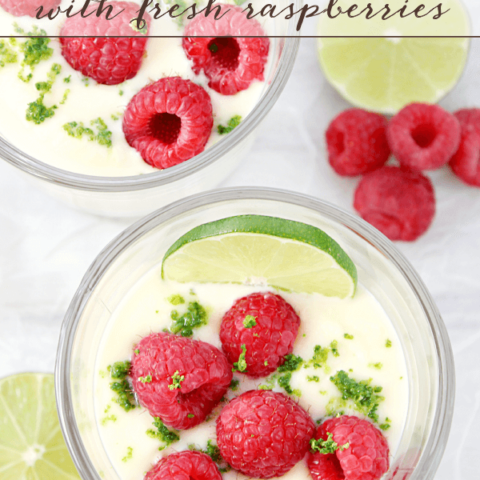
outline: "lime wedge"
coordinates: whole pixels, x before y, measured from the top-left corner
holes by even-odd
[[[226,218],[199,226],[191,230],[174,243],[165,254],[162,266],[162,277],[180,282],[219,283],[231,283],[267,285],[294,292],[319,293],[326,296],[344,298],[354,296],[357,280],[357,272],[354,264],[344,251],[333,239],[320,229],[303,223],[274,217],[251,215],[245,215]]]
[[[320,17],[318,35],[327,36],[395,36],[392,38],[318,38],[318,55],[321,66],[327,79],[346,100],[358,107],[387,114],[394,114],[406,105],[413,102],[435,103],[447,94],[457,83],[463,71],[467,59],[469,44],[469,38],[402,38],[414,35],[427,35],[458,36],[470,34],[469,20],[461,2],[457,0],[447,0],[442,2],[444,10],[451,9],[437,20],[432,20],[432,15],[419,19],[412,15],[403,19],[398,15],[383,21],[380,14],[368,20],[362,15],[357,18],[350,18],[346,15],[341,15],[334,19],[324,15]],[[375,0],[371,2],[376,11],[386,4],[385,0]]]
[[[0,380],[0,479],[5,480],[80,480],[64,441],[58,420],[55,400],[53,375],[41,374],[19,374]]]

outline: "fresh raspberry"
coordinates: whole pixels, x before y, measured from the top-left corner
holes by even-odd
[[[264,377],[276,370],[284,361],[284,356],[293,352],[293,345],[297,335],[300,323],[300,319],[292,307],[280,296],[270,293],[254,293],[238,300],[223,317],[220,330],[220,338],[223,350],[232,364],[238,361],[241,354],[245,351],[246,370],[239,370],[253,378]]]
[[[37,11],[40,7],[43,7],[42,13],[44,14],[48,13],[50,10],[55,9],[61,4],[61,0],[0,0],[0,5],[4,10],[13,15],[17,17],[23,16],[27,15],[34,18],[36,17]]]
[[[242,7],[224,4],[215,4],[222,16],[216,21],[214,12],[207,16],[198,15],[186,26],[183,41],[183,47],[188,58],[193,61],[193,70],[197,75],[203,70],[209,81],[209,87],[224,95],[233,95],[248,88],[254,80],[264,81],[264,72],[269,50],[269,41],[259,22],[254,19],[248,19]],[[248,36],[258,38],[239,38]]]
[[[154,417],[158,417],[168,426],[182,430],[191,428],[201,423],[225,394],[232,380],[232,367],[223,353],[215,347],[207,343],[166,333],[153,333],[141,340],[136,347],[132,363],[132,378],[133,388],[140,402]]]
[[[91,4],[85,15],[92,14],[85,18],[79,15],[67,19],[60,32],[61,38],[62,53],[67,62],[76,70],[102,84],[111,85],[116,85],[134,77],[140,69],[145,52],[149,25],[151,20],[149,16],[145,16],[147,26],[145,31],[138,31],[136,23],[131,23],[133,19],[137,18],[139,6],[132,2],[117,1],[104,4],[104,9],[112,6],[112,12],[109,16],[110,20],[106,18],[107,10],[99,18],[93,12],[98,9],[98,4]],[[103,38],[106,36],[121,36],[125,38]]]
[[[461,139],[459,148],[450,161],[450,167],[455,174],[467,184],[474,186],[480,187],[480,109],[463,109],[455,113],[455,116],[459,122],[461,127]]]
[[[381,167],[388,159],[390,152],[386,136],[387,120],[381,115],[359,109],[350,109],[343,112],[332,121],[326,132],[326,140],[330,164],[337,174],[344,176],[354,176],[366,173]]]
[[[456,151],[460,141],[460,124],[454,116],[439,106],[419,103],[413,103],[404,108],[392,118],[387,129],[387,136],[390,147],[393,154],[403,166],[417,170],[432,170],[440,168],[448,162]]]
[[[357,187],[354,198],[354,207],[360,214],[362,218],[371,224],[392,240],[414,241],[429,228],[435,213],[435,197],[433,187],[429,179],[420,173],[401,167],[385,166],[380,169],[369,173],[362,178]]]
[[[213,125],[213,117],[211,100],[207,92],[202,88],[189,80],[185,80],[178,77],[165,77],[145,87],[132,98],[125,112],[123,120],[123,129],[127,142],[139,152],[146,163],[160,169],[168,168],[188,160],[203,151],[210,136]]]
[[[145,475],[144,480],[222,480],[222,477],[214,461],[206,454],[194,451],[181,451],[183,452],[174,453],[160,459],[158,463]]]
[[[257,478],[269,478],[283,475],[304,457],[309,447],[309,442],[313,435],[315,430],[314,424],[308,413],[290,398],[284,394],[265,390],[251,390],[235,398],[225,406],[217,420],[217,442],[223,459],[236,470],[250,477]]]
[[[333,453],[322,453],[318,451],[308,454],[307,463],[311,474],[314,480],[379,480],[389,468],[389,451],[388,444],[382,433],[370,422],[357,417],[345,415],[324,421],[318,428],[314,439],[328,440],[328,432],[332,435],[333,440],[339,448]],[[348,444],[347,449],[342,447]]]

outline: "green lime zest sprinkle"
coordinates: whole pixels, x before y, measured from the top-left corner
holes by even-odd
[[[379,370],[382,369],[383,365],[381,362],[377,362],[379,363],[371,363],[367,366],[375,368]]]
[[[225,473],[231,470],[230,464],[227,464],[221,455],[219,447],[212,442],[212,440],[208,440],[206,449],[197,448],[195,444],[189,444],[188,447],[189,450],[203,453],[209,456],[218,466],[220,472]]]
[[[29,103],[26,113],[26,119],[33,122],[38,125],[44,122],[46,119],[54,116],[57,106],[53,105],[50,107],[45,106],[44,102],[44,98],[47,93],[51,91],[52,87],[56,80],[56,78],[61,72],[61,66],[58,64],[53,64],[50,71],[47,75],[48,81],[38,82],[35,85],[36,89],[41,95],[33,102]]]
[[[60,105],[61,105],[65,104],[66,100],[67,100],[69,95],[71,92],[70,88],[69,90],[68,88],[64,93],[62,100],[60,101]]]
[[[285,361],[282,365],[277,368],[278,372],[292,372],[296,371],[300,368],[303,363],[303,359],[299,356],[297,356],[293,354],[289,354],[284,357]]]
[[[334,357],[338,357],[340,355],[338,351],[338,344],[337,340],[333,340],[330,344],[330,349],[331,347],[332,354]]]
[[[17,76],[22,80],[27,83],[31,80],[35,66],[39,64],[41,61],[48,60],[53,54],[53,49],[49,47],[50,40],[47,36],[46,31],[35,26],[33,26],[32,31],[27,33],[15,23],[14,26],[17,33],[31,37],[18,45],[22,54],[23,52],[23,59],[21,63],[21,69]],[[25,78],[24,73],[25,67],[29,67],[30,72]]]
[[[264,366],[268,366],[268,361],[264,361]]]
[[[321,438],[317,440],[313,438],[310,441],[310,446],[312,453],[318,452],[324,454],[333,454],[338,450],[342,451],[349,448],[349,443],[343,444],[345,445],[339,446],[333,439],[333,434],[327,431],[327,440],[322,440]]]
[[[335,385],[342,395],[342,400],[346,401],[350,400],[354,405],[355,409],[371,419],[378,424],[378,414],[376,413],[380,403],[384,400],[383,396],[377,395],[382,392],[382,387],[370,385],[371,380],[358,382],[354,379],[350,378],[346,372],[340,369],[335,375],[330,377],[330,381]]]
[[[344,336],[345,339],[353,340],[354,338],[354,336],[347,333],[345,333]]]
[[[117,113],[115,114],[111,114],[111,119],[114,121],[118,121],[120,119],[121,115],[121,113]]]
[[[131,368],[131,361],[125,361],[123,362],[117,362],[107,368],[112,379],[117,380],[110,384],[110,389],[115,392],[117,396],[114,401],[127,412],[135,408],[136,407],[133,393],[130,385],[127,379]]]
[[[90,79],[91,78],[83,76],[81,81],[83,82],[85,87],[88,87],[90,84]]]
[[[11,46],[16,45],[11,41],[15,39],[10,39],[10,46],[6,44],[6,40],[0,39],[0,67],[4,67],[7,64],[12,64],[18,62],[18,56],[15,50]]]
[[[105,417],[101,419],[101,425],[104,426],[109,422],[113,422],[113,423],[117,421],[117,417],[115,415],[111,415],[109,416],[105,416]]]
[[[83,122],[70,122],[63,125],[63,129],[67,132],[68,135],[78,139],[82,139],[84,135],[89,141],[96,141],[100,145],[109,148],[112,146],[112,142],[111,138],[112,134],[104,120],[100,118],[100,117],[90,122],[91,126],[95,127],[97,131],[95,133],[93,129],[84,126]]]
[[[292,395],[299,397],[301,397],[302,393],[299,389],[293,389],[290,385],[292,374],[293,373],[289,372],[284,375],[283,375],[278,378],[278,382],[279,386],[283,388],[286,392],[287,394]]]
[[[277,382],[278,376],[278,374],[274,374],[267,378],[266,379],[266,384],[263,384],[259,385],[258,389],[261,390],[273,390]]]
[[[193,302],[189,302],[186,312],[181,316],[177,310],[171,311],[171,318],[174,322],[170,328],[170,332],[174,334],[179,334],[184,337],[189,337],[193,335],[193,329],[206,325],[208,317],[206,309],[202,305],[195,301]]]
[[[133,457],[133,449],[132,447],[128,447],[126,456],[122,458],[122,462],[126,462],[125,463]]]
[[[152,376],[150,375],[148,375],[144,377],[139,377],[138,380],[139,381],[142,383],[151,383],[152,381]]]
[[[190,418],[190,419],[195,417],[195,415],[190,413],[186,415],[188,416],[186,417]]]
[[[229,388],[233,391],[237,391],[239,386],[240,381],[237,379],[233,378],[232,380]]]
[[[319,344],[314,347],[314,353],[312,359],[310,359],[306,365],[306,367],[311,366],[315,369],[325,367],[327,362],[330,349],[326,348],[322,348]]]
[[[227,126],[219,125],[217,126],[217,130],[220,135],[227,134],[231,132],[234,129],[241,123],[242,117],[238,115],[234,115],[227,123]],[[213,47],[216,44],[212,44],[209,48]]]
[[[387,339],[386,342],[385,346],[387,347],[385,348],[391,348],[392,346],[392,341],[389,339]]]
[[[154,417],[154,421],[153,424],[156,430],[152,429],[147,430],[146,434],[151,438],[161,441],[164,445],[159,447],[159,451],[164,449],[173,443],[178,441],[180,438],[178,434],[174,431],[169,430],[164,424],[159,417]]]
[[[175,306],[182,304],[185,304],[185,300],[182,296],[178,294],[174,294],[167,298],[168,302]]]
[[[243,323],[244,327],[249,329],[257,325],[256,321],[256,317],[255,317],[251,315],[246,315],[245,320],[244,318]]]
[[[318,384],[319,380],[319,377],[317,376],[307,376],[307,381],[310,382],[317,382]]]
[[[63,79],[64,83],[68,83],[67,84],[71,82],[71,75],[68,75],[70,76],[66,77]]]
[[[379,425],[379,428],[383,430],[384,431],[388,430],[391,426],[390,424],[391,422],[391,418],[390,420],[387,416],[384,423]]]
[[[237,371],[242,372],[246,370],[247,368],[247,364],[245,359],[246,353],[246,345],[242,343],[241,347],[242,351],[237,362],[234,362],[233,366],[232,371]]]
[[[123,96],[124,95],[124,91],[123,90],[119,90],[119,96]]]
[[[137,355],[141,352],[140,351],[139,349],[135,349],[134,353]]]
[[[148,31],[148,27],[146,22],[145,21],[143,22],[144,26],[142,28],[138,28],[138,24],[136,20],[135,19],[130,22],[130,26],[134,31],[142,34],[143,35],[147,35]]]
[[[177,370],[172,377],[172,384],[169,385],[168,388],[173,391],[173,390],[177,389],[181,389],[181,382],[185,379],[184,375],[180,375],[178,370]]]

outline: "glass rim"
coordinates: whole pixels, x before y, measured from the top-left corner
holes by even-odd
[[[391,241],[368,223],[341,208],[319,199],[306,195],[286,190],[263,187],[232,187],[205,192],[190,196],[159,209],[133,224],[111,241],[98,255],[85,274],[70,304],[63,321],[59,339],[55,369],[55,388],[59,420],[68,449],[82,478],[100,478],[91,463],[85,448],[75,419],[70,382],[71,351],[75,336],[83,311],[96,287],[113,262],[131,245],[144,235],[166,222],[190,210],[226,201],[247,200],[267,200],[281,202],[304,207],[315,211],[328,219],[345,226],[368,242],[388,259],[400,273],[407,283],[425,314],[434,340],[438,364],[438,387],[434,414],[429,435],[424,448],[410,480],[432,480],[442,458],[452,423],[455,394],[455,374],[453,353],[446,328],[434,301],[423,282],[409,262]]]
[[[141,175],[118,177],[95,176],[76,173],[51,166],[23,152],[0,135],[0,158],[26,173],[45,181],[77,190],[104,192],[122,192],[133,191],[157,187],[174,182],[194,174],[225,156],[233,148],[249,136],[272,108],[285,86],[293,69],[300,42],[300,33],[295,30],[294,22],[289,22],[287,34],[280,56],[277,69],[263,96],[243,122],[229,134],[227,138],[221,140],[190,160],[169,168],[155,172]],[[294,0],[294,5],[299,5],[302,0]]]

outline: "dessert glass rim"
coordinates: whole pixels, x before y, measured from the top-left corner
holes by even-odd
[[[70,304],[63,321],[59,338],[55,369],[55,387],[58,415],[64,437],[77,469],[87,478],[100,479],[90,460],[83,444],[78,426],[75,419],[70,382],[71,354],[77,328],[82,318],[83,311],[96,287],[117,257],[144,235],[168,221],[191,210],[219,203],[241,200],[265,200],[295,205],[313,210],[328,219],[341,224],[351,230],[375,248],[393,264],[411,289],[422,308],[431,328],[438,360],[438,386],[434,417],[431,424],[430,434],[415,469],[409,477],[412,480],[432,480],[443,455],[452,423],[455,394],[455,374],[453,353],[445,325],[434,301],[423,282],[405,257],[389,239],[365,221],[341,208],[311,196],[286,190],[264,187],[231,187],[204,192],[184,198],[159,209],[133,224],[116,237],[100,252],[87,271]]]
[[[278,67],[271,81],[267,85],[264,93],[243,122],[223,139],[190,160],[169,168],[151,173],[132,176],[115,177],[87,175],[72,172],[51,166],[25,153],[20,149],[11,144],[0,134],[0,158],[6,161],[15,167],[42,180],[66,187],[81,190],[103,192],[126,192],[157,187],[174,182],[195,173],[220,159],[250,134],[272,108],[287,83],[294,65],[300,42],[300,33],[295,30],[294,22],[290,21],[287,28],[287,36],[281,50],[279,59],[274,62]],[[299,4],[301,0],[294,0],[294,4]]]

